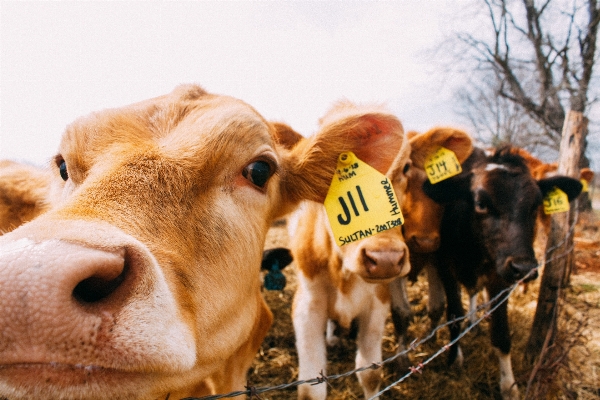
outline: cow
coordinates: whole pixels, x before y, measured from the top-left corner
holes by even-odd
[[[311,138],[290,146],[279,132],[280,124],[271,124],[247,103],[231,97],[209,93],[197,85],[181,85],[169,94],[119,108],[104,110],[78,119],[67,127],[52,163],[53,186],[58,196],[48,211],[0,238],[0,399],[166,399],[243,390],[248,369],[273,319],[261,294],[260,269],[265,237],[273,220],[290,212],[302,200],[324,202],[341,151],[352,151],[361,159],[377,164],[376,158],[397,148],[398,135],[385,127],[396,121],[373,121],[365,115],[364,125],[381,123],[381,129],[357,129],[353,126],[324,127]]]
[[[433,328],[437,325],[444,311],[445,301],[443,286],[438,276],[434,263],[434,252],[439,248],[440,240],[440,228],[443,212],[443,206],[435,202],[425,194],[422,188],[424,183],[428,180],[425,169],[425,162],[427,157],[432,154],[441,146],[453,151],[460,163],[464,162],[472,151],[472,140],[468,134],[458,129],[447,127],[436,127],[424,133],[411,132],[407,133],[411,147],[411,168],[406,172],[407,182],[407,187],[403,197],[402,209],[405,220],[402,229],[410,254],[411,270],[408,279],[415,280],[422,270],[426,270],[428,282],[428,314]],[[392,311],[392,316],[397,338],[397,352],[401,353],[406,349],[405,338],[409,323],[412,319],[412,313],[407,294],[406,285],[407,278],[401,278],[390,283]],[[403,368],[408,366],[408,357],[405,355],[398,358],[399,367]]]
[[[521,148],[513,147],[511,151],[523,157],[534,179],[538,180],[555,176],[557,175],[558,167],[558,162],[546,163],[535,157],[525,150]],[[538,212],[538,218],[534,248],[539,259],[542,265],[545,265],[545,253],[548,236],[551,228],[551,221],[550,216],[544,212],[544,208],[540,205]],[[591,182],[595,174],[588,168],[582,168],[580,171],[580,180],[584,180],[587,182]]]
[[[389,312],[390,299],[388,283],[397,277],[406,275],[409,271],[408,251],[399,226],[340,247],[334,238],[322,203],[306,201],[289,217],[288,227],[291,249],[297,268],[298,287],[293,299],[292,316],[299,362],[299,380],[307,380],[325,372],[327,363],[325,333],[328,319],[335,321],[343,328],[349,328],[355,319],[357,324],[357,347],[356,364],[357,368],[381,361],[381,344],[385,322]],[[406,185],[405,172],[409,166],[409,146],[400,121],[383,107],[341,102],[334,106],[320,121],[321,129],[349,126],[372,135],[382,130],[397,139],[384,151],[366,147],[362,150],[372,153],[372,157],[356,156],[385,175],[391,181],[399,203]],[[377,392],[381,382],[381,371],[371,369],[356,374],[367,398],[373,396]],[[300,385],[297,396],[301,399],[325,399],[327,390],[326,385]]]
[[[440,247],[436,253],[436,266],[445,290],[447,303],[447,317],[449,321],[464,315],[461,300],[459,283],[465,286],[471,295],[478,292],[480,283],[484,285],[491,300],[517,280],[535,278],[538,264],[533,250],[534,230],[538,210],[544,195],[555,187],[560,187],[572,201],[579,193],[582,185],[578,180],[561,176],[534,180],[522,156],[512,153],[510,147],[500,147],[490,156],[477,147],[463,165],[463,173],[436,184],[425,182],[423,189],[428,196],[445,207],[440,231],[441,235]],[[517,399],[519,395],[512,371],[510,355],[511,342],[507,314],[507,302],[502,302],[491,315],[490,331],[492,344],[498,352],[500,371],[500,389],[504,399]],[[462,364],[462,354],[457,343],[450,348],[449,363]],[[461,328],[459,322],[450,324],[451,340],[457,339]]]
[[[0,235],[11,231],[24,223],[29,221],[46,211],[49,207],[51,200],[51,194],[50,187],[52,175],[49,170],[31,165],[3,159],[0,163]]]

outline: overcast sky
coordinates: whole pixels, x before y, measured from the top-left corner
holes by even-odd
[[[77,117],[105,108],[116,107],[167,93],[180,83],[196,82],[211,92],[231,95],[249,103],[268,119],[286,122],[304,135],[314,134],[318,120],[334,101],[344,98],[358,102],[386,102],[408,129],[424,130],[438,124],[461,126],[453,115],[449,87],[427,58],[428,51],[443,39],[449,16],[461,2],[456,0],[406,0],[381,2],[365,1],[285,2],[281,1],[211,2],[74,2],[12,2],[1,0],[0,5],[0,62],[0,157],[43,165],[54,155],[65,127]]]

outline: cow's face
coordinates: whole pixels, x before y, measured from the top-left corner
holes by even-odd
[[[437,203],[427,196],[423,190],[423,185],[428,179],[424,167],[425,159],[441,146],[453,151],[456,155],[459,162],[463,162],[472,152],[472,142],[467,133],[451,128],[434,128],[422,134],[409,132],[411,148],[411,160],[412,166],[405,171],[407,180],[402,207],[405,220],[402,228],[406,242],[411,252],[420,253],[428,253],[436,251],[440,244],[440,228],[444,209],[442,205]]]
[[[467,221],[473,233],[473,240],[478,242],[483,250],[482,259],[499,276],[509,283],[522,278],[537,266],[533,248],[536,216],[544,196],[556,186],[566,192],[570,200],[574,199],[581,191],[581,183],[574,179],[562,176],[538,180],[534,179],[527,167],[526,161],[508,147],[497,149],[493,155],[487,156],[479,149],[467,161],[467,169],[463,174],[437,185],[424,184],[424,189],[428,195],[440,203],[458,201],[462,208],[456,208],[464,213],[462,221]],[[538,276],[534,273],[531,278]]]
[[[382,152],[376,153],[370,150],[369,164],[387,177],[400,205],[407,187],[407,178],[406,173],[410,166],[410,147],[404,133],[402,125],[398,119],[386,111],[376,108],[370,113],[368,108],[359,107],[350,103],[342,102],[333,107],[321,120],[321,129],[326,131],[337,126],[347,126],[351,129],[364,132],[368,135],[385,131],[392,133],[400,139]],[[400,225],[391,227],[386,226],[382,232],[342,246],[334,245],[338,257],[341,261],[341,267],[344,276],[357,275],[367,282],[376,283],[386,283],[398,277],[407,275],[410,270],[410,266],[407,247],[402,236]],[[334,243],[333,232],[329,229],[332,244]],[[357,157],[362,160],[367,159],[357,152]]]
[[[273,219],[289,211],[299,200],[323,201],[340,152],[349,150],[358,152],[369,143],[379,152],[398,139],[384,134],[367,136],[342,130],[325,133],[294,147],[278,134],[278,127],[265,121],[255,110],[239,100],[208,94],[196,86],[178,88],[171,94],[123,108],[101,112],[75,122],[65,133],[54,163],[56,203],[48,213],[0,238],[0,395],[13,399],[60,397],[87,398],[164,398],[167,393],[195,393],[194,386],[218,369],[247,341],[253,341],[261,306],[259,272],[265,235]]]
[[[489,259],[498,274],[507,282],[512,282],[522,277],[538,265],[533,250],[534,233],[537,211],[542,201],[542,194],[536,182],[531,176],[527,169],[522,169],[506,163],[496,163],[491,161],[474,168],[471,185],[472,205],[475,217],[473,222],[475,237],[481,238]]]

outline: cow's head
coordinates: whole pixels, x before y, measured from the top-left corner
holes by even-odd
[[[422,134],[409,132],[411,151],[410,159],[413,165],[406,171],[407,181],[407,186],[402,205],[402,209],[405,219],[402,229],[408,246],[411,252],[420,253],[430,253],[438,249],[440,242],[440,226],[443,214],[443,206],[434,201],[423,192],[423,184],[428,180],[424,165],[428,156],[434,152],[441,146],[453,151],[461,164],[471,153],[473,148],[470,136],[466,133],[457,129],[440,127],[432,129]]]
[[[537,212],[545,195],[556,186],[565,192],[571,201],[580,193],[582,185],[578,180],[562,176],[537,180],[532,177],[524,158],[507,147],[502,147],[487,157],[481,150],[475,151],[465,164],[465,171],[460,175],[434,185],[426,183],[423,188],[429,196],[441,203],[459,199],[466,204],[465,220],[472,225],[476,241],[480,240],[485,251],[484,257],[499,276],[509,283],[522,278],[538,265],[534,255],[533,244]]]
[[[400,206],[407,182],[406,173],[410,165],[410,147],[401,123],[392,113],[380,106],[369,106],[357,105],[347,102],[339,102],[320,121],[320,133],[347,129],[362,133],[368,136],[375,136],[382,133],[395,138],[394,142],[390,141],[387,148],[370,146],[366,146],[355,152],[356,156],[387,176],[392,185]],[[408,257],[408,250],[402,236],[400,225],[366,238],[341,246],[334,245],[334,251],[342,261],[341,267],[344,273],[356,274],[368,282],[385,282],[407,274],[410,269]],[[334,244],[333,234],[330,230],[331,240]]]
[[[298,138],[280,133],[282,125],[268,123],[251,106],[230,97],[209,94],[195,85],[178,87],[173,93],[126,107],[102,111],[76,121],[66,130],[53,164],[54,183],[58,188],[56,203],[47,213],[0,238],[0,396],[12,399],[61,398],[165,398],[168,393],[196,395],[203,379],[217,372],[245,341],[260,342],[262,337],[251,337],[262,306],[259,273],[265,236],[273,219],[290,211],[301,200],[324,201],[340,152],[350,150],[359,154],[366,147],[386,158],[401,137],[386,129],[374,133],[340,127],[324,131],[294,146]],[[395,119],[384,124],[400,125]]]

